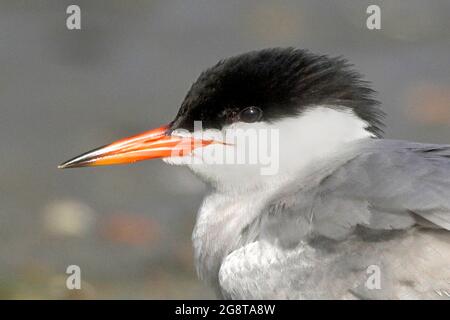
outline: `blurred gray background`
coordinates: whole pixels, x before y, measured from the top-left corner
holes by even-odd
[[[38,1],[0,0],[0,298],[213,298],[211,291],[196,279],[192,258],[190,235],[205,186],[184,168],[168,166],[159,161],[145,162],[130,166],[60,171],[56,167],[60,162],[99,145],[169,122],[176,112],[188,88],[203,69],[228,56],[255,49],[278,46],[294,46],[322,53],[345,56],[372,82],[387,113],[386,137],[450,144],[450,0],[318,1],[192,1],[180,0]],[[83,291],[65,290],[66,268],[71,263],[82,268]],[[69,4],[78,4],[82,11],[82,31],[66,30],[66,9]],[[382,29],[374,32],[366,28],[366,9],[369,4],[380,4],[382,16]]]

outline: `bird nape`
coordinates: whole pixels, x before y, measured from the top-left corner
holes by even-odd
[[[223,60],[202,73],[187,94],[174,120],[167,125],[99,148],[63,163],[59,168],[68,168],[130,163],[148,159],[161,158],[170,164],[185,165],[212,187],[199,210],[192,238],[198,275],[215,289],[219,297],[238,299],[284,298],[295,299],[338,299],[369,298],[378,299],[445,298],[438,291],[447,288],[450,275],[450,146],[381,139],[383,114],[368,83],[343,58],[333,58],[293,48],[276,48],[250,52]]]

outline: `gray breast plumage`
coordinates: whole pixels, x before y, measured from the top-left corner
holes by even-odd
[[[450,288],[450,147],[390,140],[372,140],[353,144],[334,158],[314,165],[307,175],[294,179],[288,184],[264,194],[250,194],[228,195],[215,192],[206,198],[199,215],[193,237],[199,275],[214,285],[220,297],[229,298],[257,299],[262,298],[320,299],[387,298],[448,298]],[[368,285],[374,270],[379,272],[379,285],[374,288]]]

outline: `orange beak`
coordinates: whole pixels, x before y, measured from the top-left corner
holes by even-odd
[[[168,126],[164,126],[131,137],[119,140],[103,147],[98,148],[76,157],[57,166],[62,169],[69,168],[124,164],[151,159],[169,157],[178,157],[190,154],[194,149],[211,144],[214,140],[202,140],[189,137],[173,136],[168,134]]]

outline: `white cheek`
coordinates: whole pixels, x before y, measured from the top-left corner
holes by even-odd
[[[236,122],[220,130],[207,130],[195,132],[190,135],[200,139],[210,139],[222,142],[195,149],[189,156],[163,159],[169,164],[187,165],[196,173],[207,180],[233,188],[243,187],[247,184],[273,183],[274,179],[267,179],[267,176],[278,176],[277,180],[295,177],[302,172],[307,173],[310,167],[319,161],[338,152],[342,149],[342,145],[350,141],[372,137],[371,133],[366,130],[367,124],[349,110],[337,107],[316,106],[295,117],[284,118],[272,123],[259,122],[255,123]]]
[[[254,123],[249,123],[237,122],[223,128],[223,130],[214,134],[206,133],[205,137],[211,137],[215,141],[220,141],[220,143],[214,143],[205,147],[195,150],[193,154],[197,157],[203,159],[205,164],[218,164],[256,166],[263,165],[268,155],[274,157],[279,157],[278,153],[279,137],[278,129],[275,129],[266,123],[262,122]]]
[[[172,135],[184,137],[192,137],[198,140],[212,140],[214,143],[194,149],[191,154],[181,157],[172,157],[164,158],[163,160],[168,163],[177,165],[188,164],[235,164],[230,162],[235,150],[237,150],[245,139],[238,139],[241,131],[253,130],[257,129],[246,123],[235,123],[230,126],[225,127],[221,130],[214,129],[198,130],[191,132],[184,130],[176,130],[172,132]]]
[[[223,164],[224,155],[226,154],[226,149],[233,148],[232,146],[227,145],[225,141],[226,137],[223,132],[215,129],[199,130],[191,132],[182,129],[173,131],[172,135],[184,137],[192,137],[199,140],[212,140],[216,142],[206,146],[194,149],[190,154],[180,157],[169,157],[161,159],[166,163],[174,165],[189,165],[212,164]]]

